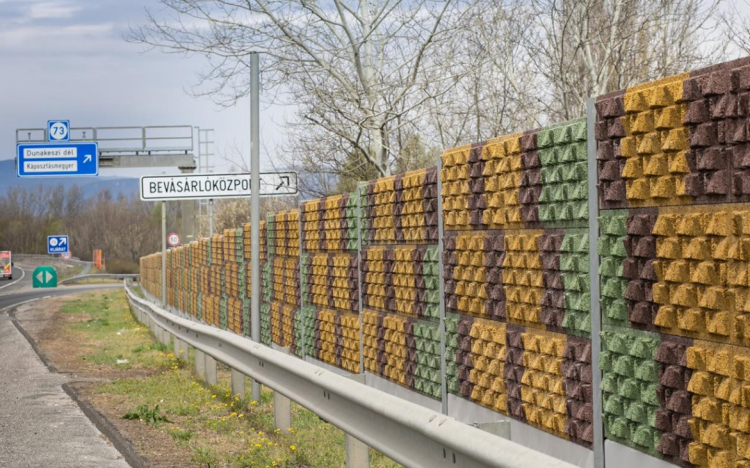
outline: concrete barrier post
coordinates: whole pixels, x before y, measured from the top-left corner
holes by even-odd
[[[215,359],[208,354],[204,354],[205,358],[205,376],[206,382],[210,385],[216,385],[218,381],[217,370],[217,364]]]
[[[205,380],[206,376],[205,359],[205,354],[201,351],[196,348],[194,355],[195,373],[200,379]]]
[[[290,428],[292,423],[291,418],[291,400],[278,392],[274,391],[274,416],[275,428],[280,430],[281,432],[288,433],[288,428]],[[289,354],[291,350],[287,347],[279,348],[277,350],[285,354]],[[256,398],[260,401],[260,395]]]
[[[369,451],[369,447],[358,439],[349,434],[345,434],[346,464],[346,468],[370,468]],[[351,379],[363,384],[365,384],[365,374],[355,374],[350,376]]]
[[[244,399],[246,394],[245,379],[245,375],[233,369],[231,371],[231,390],[233,395],[238,396],[242,399]]]

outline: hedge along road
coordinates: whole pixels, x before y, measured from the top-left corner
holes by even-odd
[[[58,468],[74,466],[84,468],[125,468],[130,466],[123,457],[101,434],[61,386],[67,382],[67,375],[51,372],[41,360],[30,343],[14,322],[8,312],[22,314],[25,308],[32,307],[35,301],[41,298],[122,286],[103,286],[66,287],[10,293],[0,296],[0,377],[0,441],[0,466],[27,468]],[[24,290],[22,281],[5,290]]]

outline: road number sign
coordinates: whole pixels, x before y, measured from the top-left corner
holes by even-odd
[[[70,124],[68,120],[49,120],[47,124],[47,129],[48,141],[53,142],[65,142],[69,141],[70,137]]]
[[[47,250],[48,254],[64,254],[69,252],[69,240],[67,235],[56,235],[52,236],[47,236]]]
[[[167,242],[170,247],[176,247],[180,245],[180,237],[175,233],[170,233],[167,239]]]

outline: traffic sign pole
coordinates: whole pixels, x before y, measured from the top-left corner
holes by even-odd
[[[162,225],[162,303],[165,309],[167,305],[167,301],[166,260],[166,248],[167,250],[166,241],[166,201],[162,201],[161,205]]]
[[[257,343],[260,343],[260,247],[260,212],[259,208],[260,190],[253,190],[251,194],[251,339]],[[251,187],[259,187],[259,111],[259,57],[257,52],[250,54],[251,92]],[[261,395],[260,383],[253,378],[252,387],[252,400],[260,403]]]

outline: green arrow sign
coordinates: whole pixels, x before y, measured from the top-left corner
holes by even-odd
[[[40,266],[35,269],[33,273],[33,288],[56,288],[58,279],[57,274],[54,268],[49,266]]]

